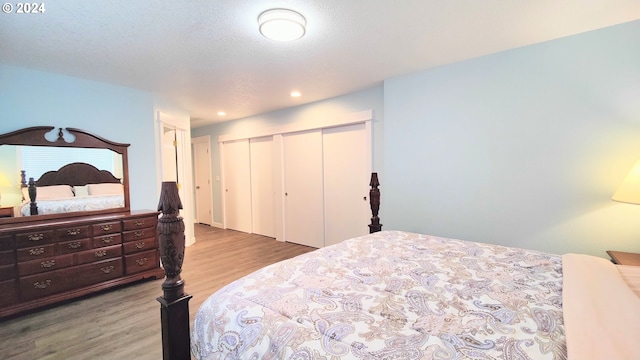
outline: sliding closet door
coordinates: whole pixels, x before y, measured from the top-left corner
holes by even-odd
[[[275,227],[276,222],[275,215],[274,176],[273,145],[273,136],[250,139],[251,189],[252,215],[252,221],[253,233],[259,234],[275,238],[276,234]]]
[[[368,226],[371,216],[368,198],[371,167],[370,129],[363,123],[324,129],[323,134],[324,195],[325,229],[325,246],[337,243],[350,238],[367,234],[369,230]]]
[[[224,142],[222,145],[224,178],[223,188],[224,194],[224,219],[226,228],[251,233],[251,194],[250,153],[248,140],[239,140],[237,141]]]
[[[284,177],[283,181],[284,189],[284,240],[291,242],[319,248],[324,246],[323,188],[322,151],[322,130],[316,130],[283,135],[283,157]]]

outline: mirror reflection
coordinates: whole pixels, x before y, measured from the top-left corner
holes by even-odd
[[[121,208],[125,206],[124,193],[124,172],[122,155],[108,149],[63,147],[2,145],[0,149],[0,207],[4,209],[9,208],[14,217],[63,213],[83,211],[94,211],[104,209]],[[36,208],[35,213],[29,197],[28,182],[31,177],[36,183]],[[38,183],[41,178],[44,182]]]

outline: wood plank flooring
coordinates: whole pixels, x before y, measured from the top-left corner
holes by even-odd
[[[162,359],[160,320],[160,305],[155,299],[162,295],[161,284],[163,280],[151,280],[120,288],[17,317],[0,320],[0,360],[49,360],[53,359],[68,360],[105,359],[129,360]],[[224,230],[203,225],[196,225],[196,244],[186,249],[182,275],[187,293],[193,295],[189,305],[192,320],[202,302],[216,290],[236,279],[267,265],[314,250],[307,246],[279,242],[271,238],[229,230]]]

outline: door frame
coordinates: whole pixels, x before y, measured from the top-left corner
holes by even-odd
[[[180,185],[179,193],[183,207],[179,214],[184,218],[185,225],[186,247],[195,243],[195,236],[193,223],[194,209],[192,170],[191,149],[191,132],[188,126],[189,117],[171,115],[162,111],[156,111],[156,120],[154,125],[156,134],[156,177],[158,181],[157,193],[159,197],[161,182],[163,179],[162,139],[164,127],[173,128],[178,130],[177,135],[178,140],[177,145],[180,149],[178,159],[178,178]]]

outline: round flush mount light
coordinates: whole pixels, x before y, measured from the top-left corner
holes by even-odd
[[[286,9],[270,9],[261,13],[258,18],[259,30],[262,35],[270,39],[278,41],[291,41],[296,40],[304,36],[306,31],[306,19],[300,14],[292,10]]]

